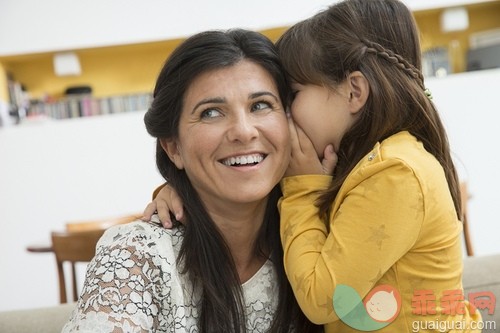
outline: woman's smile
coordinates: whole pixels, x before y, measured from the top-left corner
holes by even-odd
[[[245,166],[253,166],[257,165],[264,160],[266,156],[265,155],[260,153],[255,153],[257,154],[251,154],[228,157],[220,161],[225,165],[228,166],[240,167]]]

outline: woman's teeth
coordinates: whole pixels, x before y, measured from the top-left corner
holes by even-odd
[[[253,155],[248,155],[235,157],[231,157],[222,161],[222,163],[228,166],[242,165],[257,164],[261,162],[264,158],[263,155],[259,154],[255,154]]]

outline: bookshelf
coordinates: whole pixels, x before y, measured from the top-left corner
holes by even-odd
[[[19,99],[14,97],[23,95],[21,85],[27,90],[28,98],[31,102],[26,116],[38,116],[43,115],[56,119],[106,114],[131,111],[136,110],[143,110],[147,108],[157,75],[166,57],[176,46],[181,40],[170,40],[170,41],[111,47],[76,50],[75,52],[79,58],[82,69],[82,74],[78,76],[68,76],[58,77],[54,72],[52,60],[55,52],[5,57],[0,57],[0,62],[3,68],[3,78],[9,76],[11,80],[6,79],[7,93],[7,98],[18,107],[22,104]],[[90,86],[93,94],[69,97],[65,95],[66,88],[77,86]]]
[[[64,98],[52,101],[33,101],[26,113],[26,117],[48,117],[54,119],[64,119],[104,115],[143,110],[147,110],[152,99],[151,93],[140,93],[136,94],[120,95],[96,98],[89,95],[81,95]]]

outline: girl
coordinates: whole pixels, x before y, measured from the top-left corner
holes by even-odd
[[[422,321],[444,322],[450,331],[473,332],[480,317],[464,303],[462,287],[461,211],[459,186],[443,124],[425,88],[421,67],[421,53],[417,28],[409,9],[399,0],[345,0],[290,28],[277,42],[279,54],[290,77],[295,95],[291,110],[294,123],[290,127],[292,135],[292,161],[281,184],[283,196],[279,204],[281,216],[281,234],[286,272],[300,306],[312,322],[325,324],[326,332],[348,332],[383,328],[378,332],[412,332],[412,322]],[[322,175],[321,160],[325,146],[334,151],[338,159],[333,176]],[[387,299],[370,309],[370,292],[380,286],[389,288]],[[365,311],[344,312],[342,306],[358,296],[365,301]],[[385,316],[380,314],[393,304],[397,305]]]

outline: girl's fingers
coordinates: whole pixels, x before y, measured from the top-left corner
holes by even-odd
[[[332,175],[337,163],[338,159],[338,157],[334,150],[333,145],[330,144],[325,148],[324,153],[324,157],[321,163],[323,168],[324,173],[327,175]]]
[[[171,216],[172,214],[177,221],[183,222],[184,218],[183,211],[183,205],[181,200],[176,191],[167,184],[161,188],[156,195],[153,201],[149,203],[144,211],[142,220],[147,221],[151,220],[153,214],[157,213],[159,219],[162,224],[165,228],[169,229],[173,227],[173,222]]]
[[[163,226],[168,229],[172,228],[173,224],[170,215],[171,210],[166,201],[161,200],[157,198],[156,200],[155,198],[157,209],[158,218],[159,218]]]
[[[156,211],[156,202],[152,201],[154,202],[150,202],[146,207],[143,213],[142,220],[145,221],[150,221],[152,216]]]
[[[180,198],[175,191],[172,191],[170,196],[171,200],[170,206],[171,210],[174,215],[176,220],[182,222],[183,222],[184,217],[183,212],[183,206],[182,202]]]
[[[181,200],[176,191],[167,183],[158,193],[154,201],[156,202],[157,208],[158,216],[160,220],[166,228],[172,228],[173,222],[171,216],[173,215],[177,221],[183,221],[183,205]]]
[[[287,116],[288,124],[290,135],[290,139],[292,151],[293,156],[293,152],[299,150],[300,152],[300,143],[298,137],[297,129],[290,112],[287,112]]]
[[[298,144],[300,148],[300,151],[306,154],[314,154],[314,156],[317,156],[316,152],[312,143],[308,136],[306,134],[299,126],[295,125],[298,140]]]

